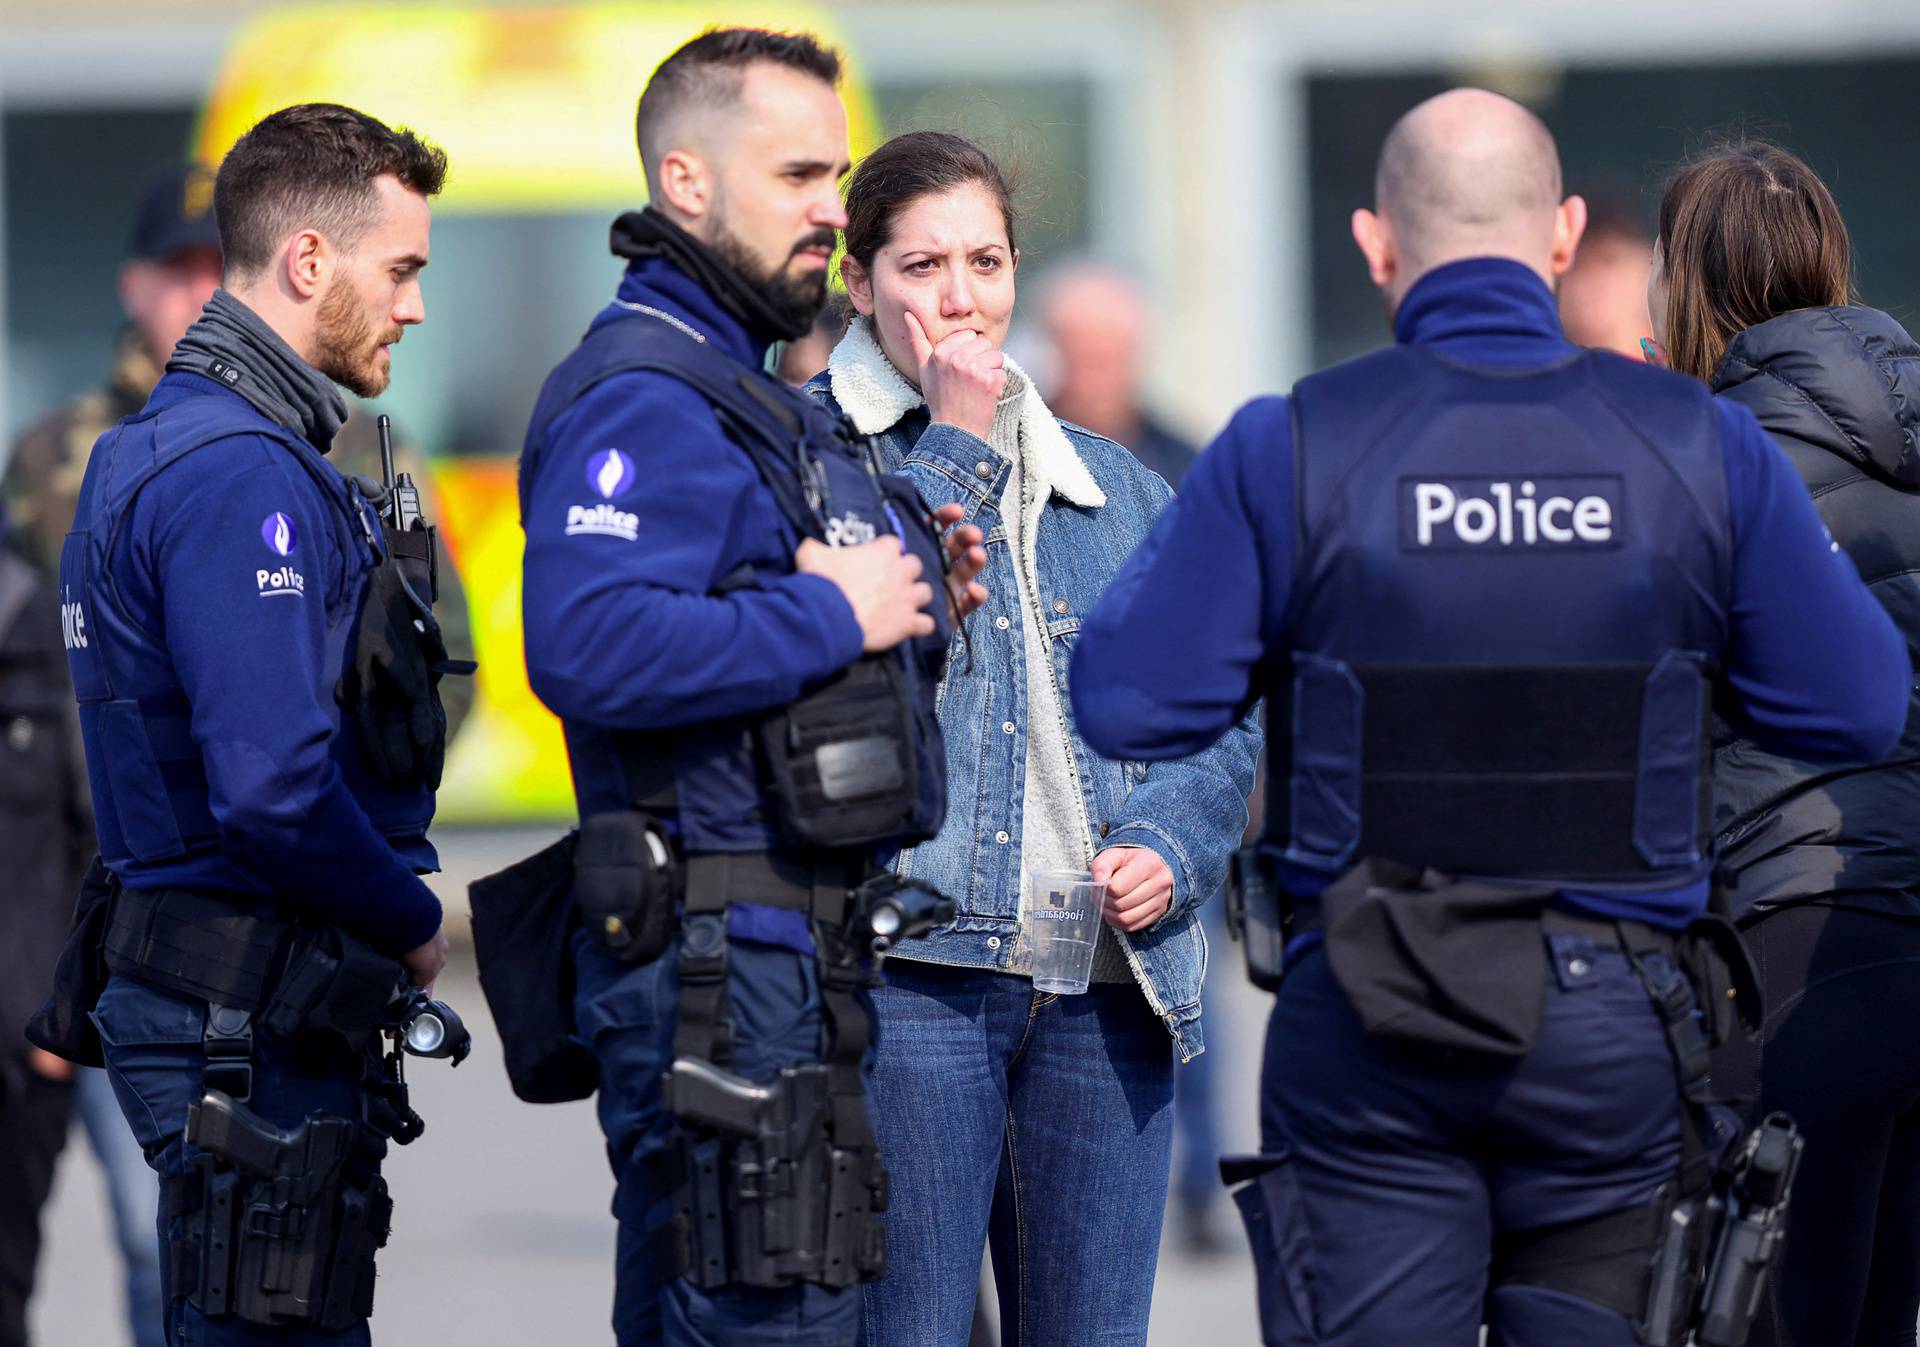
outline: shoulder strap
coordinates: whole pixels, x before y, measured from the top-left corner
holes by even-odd
[[[712,349],[704,339],[642,313],[618,316],[590,330],[579,347],[550,376],[535,407],[521,460],[520,491],[523,521],[531,483],[544,455],[552,425],[566,409],[603,380],[627,372],[651,371],[673,376],[702,394],[725,426],[737,433],[736,443],[748,454],[788,520],[806,538],[824,534],[815,471],[805,449],[806,427],[800,411],[786,402],[764,377]]]

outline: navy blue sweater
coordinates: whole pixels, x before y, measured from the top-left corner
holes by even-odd
[[[1294,471],[1288,398],[1271,396],[1248,403],[1195,464],[1179,495],[1082,625],[1070,679],[1076,721],[1089,744],[1111,758],[1158,760],[1197,752],[1228,730],[1289,652],[1285,613],[1294,575]],[[1723,677],[1731,692],[1726,709],[1743,733],[1779,752],[1832,762],[1878,758],[1895,744],[1904,723],[1910,664],[1896,629],[1828,538],[1797,473],[1746,410],[1720,399],[1719,413],[1734,547]],[[1545,366],[1569,356],[1551,291],[1530,268],[1502,259],[1474,259],[1438,268],[1413,285],[1394,318],[1396,341],[1430,348],[1461,364],[1507,368]]]

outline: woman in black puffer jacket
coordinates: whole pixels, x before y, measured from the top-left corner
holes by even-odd
[[[1731,897],[1761,971],[1767,1011],[1760,1066],[1760,1110],[1786,1110],[1806,1132],[1807,1147],[1791,1204],[1786,1254],[1753,1344],[1819,1346],[1913,1344],[1920,1305],[1920,715],[1914,700],[1900,746],[1883,762],[1836,769],[1779,759],[1738,738],[1718,743],[1715,762],[1716,830],[1723,863],[1738,879]],[[1713,153],[1685,167],[1670,181],[1661,205],[1650,302],[1656,330],[1674,365],[1750,409],[1803,476],[1828,529],[1910,642],[1920,645],[1920,348],[1888,314],[1851,303],[1850,240],[1830,192],[1808,166],[1775,146],[1747,143]]]

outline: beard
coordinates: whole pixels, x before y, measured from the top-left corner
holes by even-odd
[[[825,306],[828,294],[827,267],[795,275],[787,270],[801,249],[821,245],[832,248],[836,240],[831,230],[818,230],[795,243],[784,261],[774,268],[761,263],[745,242],[720,223],[709,245],[714,253],[761,298],[789,331],[803,332],[810,328]]]
[[[337,276],[322,297],[316,319],[313,366],[322,374],[362,398],[376,398],[390,385],[390,368],[382,369],[378,358],[382,345],[400,340],[401,330],[397,327],[377,339],[364,302],[348,277]]]

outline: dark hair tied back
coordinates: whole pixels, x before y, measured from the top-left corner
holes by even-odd
[[[862,266],[870,269],[878,252],[889,243],[897,216],[920,198],[944,193],[968,184],[979,184],[993,198],[1002,213],[1009,249],[1017,252],[1015,233],[1017,214],[1007,179],[994,159],[973,142],[947,131],[913,131],[894,137],[868,155],[855,169],[846,187],[847,226],[844,231],[846,252]]]

